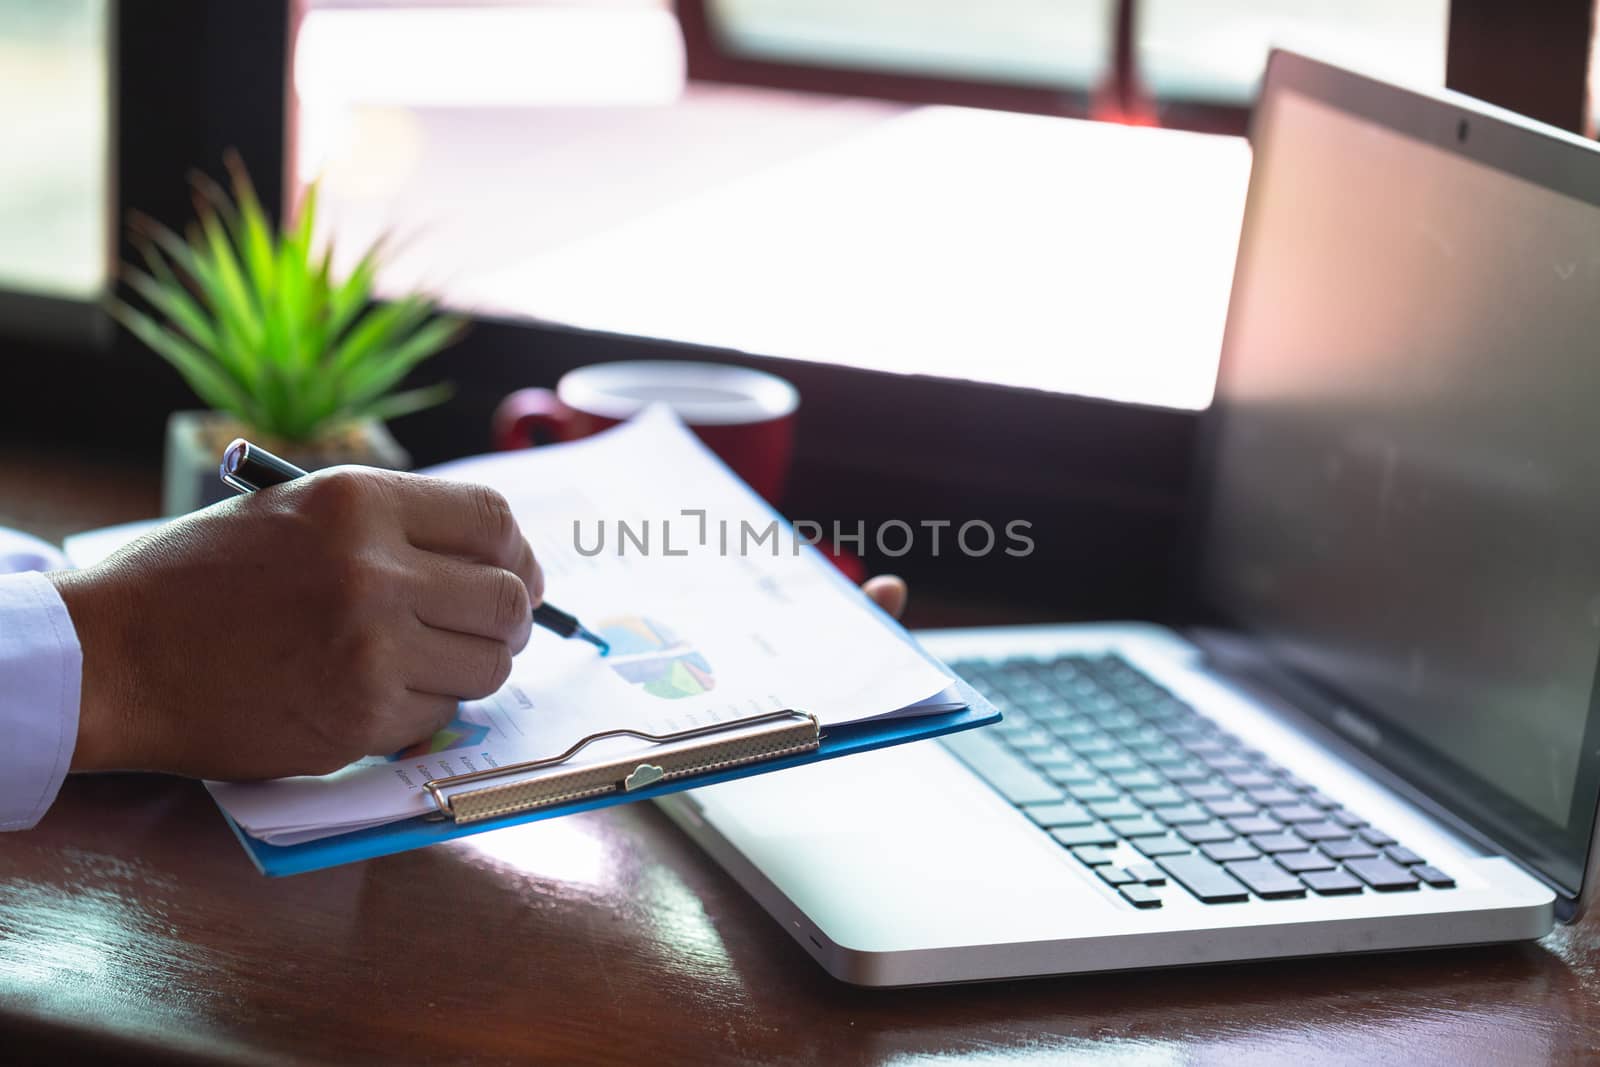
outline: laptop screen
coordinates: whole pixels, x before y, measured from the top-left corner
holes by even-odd
[[[1427,139],[1376,118],[1282,86],[1266,96],[1255,130],[1256,159],[1215,404],[1200,579],[1206,605],[1253,634],[1275,662],[1332,698],[1322,713],[1394,769],[1574,894],[1580,882],[1596,805],[1596,675],[1600,652],[1600,207],[1473,156],[1473,137],[1504,143],[1541,136],[1410,95],[1400,112],[1442,119]],[[1562,141],[1550,142],[1570,157],[1563,179],[1600,197],[1600,159]]]

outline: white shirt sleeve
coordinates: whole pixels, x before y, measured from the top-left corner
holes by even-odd
[[[55,799],[71,763],[78,727],[82,656],[77,636],[65,605],[52,583],[40,573],[0,574],[0,736],[6,756],[0,771],[0,831],[27,829],[35,825]],[[6,551],[8,538],[0,540],[0,572],[18,566],[54,565],[57,560],[41,556],[27,560]]]

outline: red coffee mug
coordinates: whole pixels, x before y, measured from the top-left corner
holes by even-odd
[[[595,364],[571,371],[560,379],[555,390],[528,387],[506,396],[492,416],[495,447],[511,449],[578,439],[614,426],[654,403],[666,403],[699,438],[761,496],[775,504],[782,496],[793,453],[794,417],[800,398],[794,386],[776,375],[733,365],[661,360]]]

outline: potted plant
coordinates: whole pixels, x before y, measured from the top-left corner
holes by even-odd
[[[168,421],[163,502],[167,515],[181,514],[227,495],[215,472],[221,450],[233,437],[246,436],[307,469],[354,462],[403,470],[410,458],[387,431],[384,420],[432,406],[450,395],[446,385],[394,392],[411,368],[450,343],[463,327],[459,320],[437,315],[433,300],[415,293],[379,305],[371,293],[383,241],[374,242],[344,279],[332,276],[332,248],[313,249],[317,185],[308,186],[295,221],[275,234],[240,162],[228,158],[233,196],[204,177],[193,178],[197,219],[182,236],[148,218],[136,217],[129,226],[144,266],[124,265],[123,276],[148,309],[116,300],[111,311],[124,326],[173,366],[210,410],[175,412]]]

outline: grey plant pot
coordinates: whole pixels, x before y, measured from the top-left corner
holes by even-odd
[[[173,413],[167,421],[163,481],[163,513],[169,517],[185,514],[233,495],[219,478],[220,449],[215,442],[251,434],[228,417],[212,411],[182,411]],[[365,419],[354,425],[354,432],[331,448],[307,450],[285,449],[282,457],[310,471],[340,464],[357,464],[397,470],[410,469],[410,457],[379,420]]]

